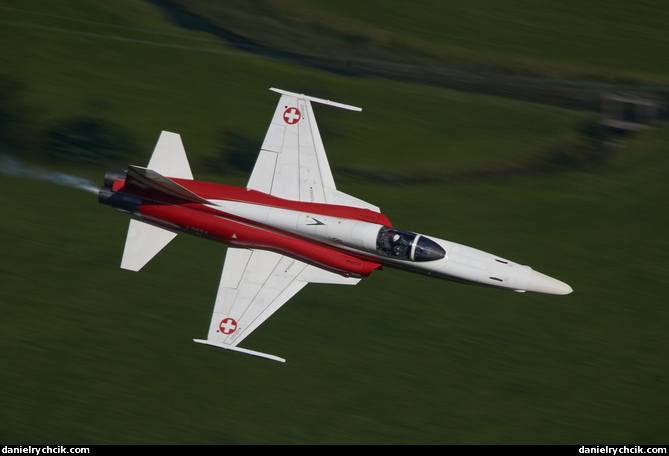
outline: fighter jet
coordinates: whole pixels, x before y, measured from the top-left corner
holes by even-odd
[[[131,166],[125,171],[107,171],[98,201],[131,216],[120,268],[138,272],[180,232],[191,234],[228,245],[220,283],[207,338],[195,342],[283,362],[283,358],[242,348],[238,345],[308,283],[353,285],[383,266],[449,280],[516,291],[565,295],[573,292],[569,285],[502,257],[446,240],[393,227],[388,218],[376,206],[337,190],[317,125],[312,102],[355,111],[361,108],[273,88],[281,96],[246,188],[194,180],[180,134],[162,131],[147,167]]]

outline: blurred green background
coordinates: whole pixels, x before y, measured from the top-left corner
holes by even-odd
[[[667,102],[669,7],[663,1],[589,3],[512,0],[456,2],[193,1],[0,0],[0,167],[0,322],[0,443],[11,444],[665,444],[669,429],[668,211],[669,131],[662,120],[652,130],[622,135],[601,126],[599,110],[602,93],[627,93]],[[95,195],[9,170],[15,159],[26,169],[65,173],[100,183],[106,170],[146,164],[161,129],[181,133],[196,179],[244,186],[278,98],[271,86],[363,107],[361,114],[315,106],[321,131],[339,189],[380,206],[395,226],[440,237],[502,255],[571,284],[575,292],[565,297],[511,293],[450,283],[390,270],[375,273],[355,287],[312,285],[304,289],[245,342],[245,347],[288,358],[281,364],[193,344],[206,335],[226,248],[182,234],[139,273],[119,270],[128,218],[98,203]]]

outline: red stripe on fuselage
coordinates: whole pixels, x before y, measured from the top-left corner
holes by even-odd
[[[366,209],[349,206],[332,205],[321,203],[303,202],[283,199],[258,191],[240,187],[191,180],[172,178],[174,182],[203,198],[209,200],[224,200],[262,205],[286,209],[295,211],[312,213],[327,216],[357,220],[389,226],[393,226],[385,215]]]
[[[273,227],[254,222],[198,203],[183,203],[164,193],[158,194],[154,190],[144,193],[133,188],[130,194],[145,193],[140,197],[145,198],[140,210],[141,217],[149,222],[221,242],[232,246],[270,250],[284,254],[338,273],[366,276],[381,265],[374,256],[368,256],[361,252],[353,255],[347,250]],[[392,226],[386,216],[377,212],[362,208],[287,200],[246,188],[184,179],[171,178],[172,181],[206,200],[222,200],[266,206],[339,218],[356,220]],[[117,179],[112,189],[123,193],[126,182]]]
[[[330,246],[286,235],[227,218],[224,214],[202,205],[196,204],[183,205],[146,204],[141,206],[141,215],[146,221],[172,227],[178,226],[181,231],[215,240],[235,247],[255,248],[275,251],[341,274],[351,274],[355,276],[367,276],[381,264],[351,255]]]

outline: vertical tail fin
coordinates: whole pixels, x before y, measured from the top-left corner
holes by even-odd
[[[141,196],[150,193],[158,200],[162,201],[161,196],[184,202],[189,202],[205,204],[209,204],[210,202],[187,189],[168,178],[150,169],[130,165],[128,169],[123,190],[124,192]]]

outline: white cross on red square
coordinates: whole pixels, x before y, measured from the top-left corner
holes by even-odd
[[[291,107],[291,108],[286,109],[283,115],[283,118],[285,122],[291,125],[296,123],[301,119],[301,115],[300,111],[296,108],[295,107]]]
[[[227,334],[232,334],[237,328],[237,323],[234,319],[230,318],[226,318],[220,322],[219,327],[220,331],[224,334],[229,335]]]

